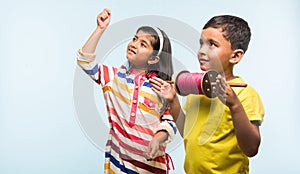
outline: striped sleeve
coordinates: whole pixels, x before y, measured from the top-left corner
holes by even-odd
[[[170,114],[170,109],[168,108],[164,113],[161,118],[161,122],[158,127],[156,131],[157,132],[163,130],[168,132],[168,138],[165,143],[167,143],[171,142],[174,138],[177,131],[177,128],[175,122],[174,123],[173,118]]]
[[[95,82],[102,85],[103,86],[109,82],[111,80],[112,80],[117,71],[117,68],[104,65],[103,64],[99,64],[95,62],[96,55],[95,54],[91,54],[83,53],[81,49],[79,49],[77,53],[77,64],[82,68],[84,72],[90,76]]]

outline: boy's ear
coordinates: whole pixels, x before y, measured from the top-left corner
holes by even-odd
[[[149,65],[158,63],[160,59],[158,56],[154,56],[148,59],[148,63]]]
[[[241,49],[238,49],[234,50],[230,59],[229,62],[233,64],[237,64],[242,58],[244,54],[244,51]]]

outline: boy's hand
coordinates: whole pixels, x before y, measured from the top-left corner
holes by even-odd
[[[214,90],[214,91],[217,96],[222,102],[223,103],[229,107],[229,108],[233,106],[238,100],[239,102],[238,98],[235,93],[232,89],[228,83],[227,85],[225,78],[220,75],[219,74],[216,78],[216,86]]]
[[[176,92],[174,86],[165,81],[161,79],[156,77],[152,77],[149,81],[152,86],[152,90],[158,94],[159,96],[163,98],[169,103],[173,102],[173,101],[176,96]]]
[[[105,8],[99,15],[98,13],[97,20],[97,24],[100,29],[103,29],[107,28],[108,24],[109,25],[111,17],[111,11],[107,8]]]

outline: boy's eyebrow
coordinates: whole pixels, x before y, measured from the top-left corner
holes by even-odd
[[[217,40],[213,39],[209,38],[211,39],[208,39],[208,41],[214,43],[215,44],[219,44],[219,42]]]
[[[219,43],[217,40],[210,38],[203,39],[205,40],[203,41],[202,37],[201,39],[200,37],[199,42],[201,46],[204,42],[207,42],[207,41],[212,43],[217,44]]]
[[[207,40],[210,42],[217,42],[215,40],[210,38],[210,39]]]

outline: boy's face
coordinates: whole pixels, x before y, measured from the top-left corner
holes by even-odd
[[[198,58],[200,65],[201,70],[206,71],[212,69],[213,69],[219,72],[223,72],[229,69],[230,65],[229,60],[233,54],[233,50],[231,48],[231,43],[227,40],[226,40],[224,36],[221,28],[214,28],[211,27],[204,29],[201,34],[200,41],[200,48],[198,52]]]

